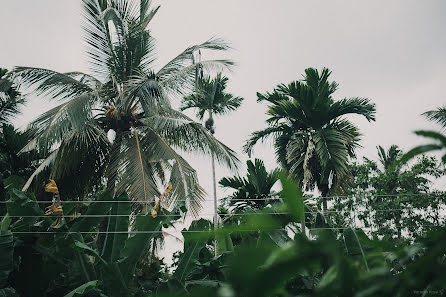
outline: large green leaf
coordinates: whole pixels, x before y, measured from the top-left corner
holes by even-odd
[[[123,248],[126,240],[128,236],[129,218],[131,211],[131,205],[128,201],[128,197],[126,193],[124,193],[115,200],[123,202],[113,203],[111,214],[108,225],[102,256],[107,262],[111,263],[119,259],[120,252]]]
[[[366,257],[366,253],[367,243],[371,241],[364,232],[364,231],[360,229],[355,229],[349,228],[343,231],[345,245],[347,250],[348,254],[353,255],[360,255],[362,259],[367,270],[369,269]]]
[[[11,224],[10,228],[14,231],[28,231],[32,225],[36,223],[37,218],[31,216],[43,216],[44,214],[42,210],[37,203],[37,202],[33,194],[27,194],[15,188],[10,191],[10,198],[8,201],[7,206],[8,214],[12,217],[26,216],[20,220],[15,220],[15,222]],[[49,225],[53,220],[49,217],[42,219]]]
[[[104,219],[101,215],[106,215],[110,210],[112,206],[111,203],[106,203],[101,201],[109,201],[113,199],[109,191],[103,191],[96,200],[100,202],[94,202],[89,205],[85,215],[99,215],[96,217],[83,217],[75,222],[70,229],[71,232],[82,231],[89,231],[94,228]]]
[[[282,185],[282,195],[288,208],[288,211],[290,211],[291,215],[295,220],[297,222],[301,222],[305,219],[304,212],[304,206],[302,198],[302,191],[297,186],[289,177],[284,174],[286,173],[281,173],[280,178]]]
[[[218,244],[218,251],[220,254],[224,252],[233,251],[234,249],[231,237],[229,233],[218,233],[217,232],[216,237]]]
[[[179,263],[177,268],[172,276],[183,282],[193,269],[195,263],[198,259],[200,250],[206,246],[207,239],[201,236],[196,237],[189,233],[183,232],[184,242],[184,253]],[[190,229],[189,227],[189,231],[208,231],[210,224],[208,220],[201,219],[197,222],[193,221]]]
[[[159,217],[154,218],[150,215],[140,215],[136,216],[134,226],[134,233],[125,241],[125,245],[120,254],[121,259],[118,262],[122,274],[125,280],[129,281],[133,276],[137,263],[148,250],[151,241],[157,233],[161,230],[162,222]]]
[[[7,283],[8,277],[13,268],[13,236],[11,232],[7,231],[0,231],[0,288],[4,288]]]
[[[0,226],[0,231],[6,231],[8,230],[12,219],[7,212],[1,221]]]
[[[95,280],[86,283],[78,287],[67,294],[63,297],[69,297],[82,296],[86,296],[83,294],[85,294],[89,291],[94,288],[99,284],[99,280]]]

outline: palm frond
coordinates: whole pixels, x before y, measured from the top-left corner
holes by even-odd
[[[337,101],[332,104],[329,109],[329,113],[330,119],[335,119],[343,115],[350,114],[356,114],[364,116],[368,121],[375,121],[376,108],[375,104],[371,103],[369,99],[365,98],[361,98],[355,97],[357,98],[348,98]]]
[[[156,74],[160,79],[160,83],[166,91],[175,94],[184,95],[195,87],[195,73],[197,69],[204,69],[207,71],[221,71],[229,68],[235,63],[230,60],[208,60],[206,61],[192,63],[189,65],[181,67],[177,67],[176,70],[171,69],[169,72],[163,73],[161,71]]]
[[[66,135],[71,129],[82,129],[91,118],[91,107],[97,96],[93,93],[87,93],[75,97],[70,100],[55,107],[46,112],[30,123],[29,128],[31,135],[34,139],[30,141],[32,145],[26,147],[21,151],[23,152],[33,147],[44,150],[42,151],[49,150],[56,143],[60,143]]]
[[[53,164],[56,158],[58,150],[56,149],[40,164],[29,178],[25,184],[22,189],[22,191],[27,191],[27,190],[36,176],[42,172],[47,168]]]
[[[164,138],[168,144],[177,149],[187,152],[199,153],[210,156],[214,153],[218,162],[227,166],[234,171],[238,167],[239,161],[234,151],[219,141],[212,135],[200,124],[195,122],[180,112],[171,109],[160,112],[160,116],[156,116],[141,121],[146,123]]]
[[[204,193],[198,183],[195,170],[177,153],[166,138],[152,127],[147,125],[140,128],[142,132],[141,147],[145,148],[142,150],[145,155],[146,151],[148,156],[150,156],[149,162],[158,162],[162,161],[167,162],[170,160],[173,161],[170,170],[170,178],[173,188],[170,203],[174,203],[179,199],[183,199],[190,198],[190,202],[193,206],[192,211],[198,213],[200,204],[204,197]]]
[[[275,138],[277,137],[282,133],[289,129],[285,124],[281,124],[281,125],[272,126],[259,131],[253,132],[243,147],[243,151],[246,153],[250,156],[256,143],[259,141],[264,141],[268,138],[271,137]]]
[[[182,68],[195,64],[193,56],[195,52],[199,50],[203,50],[224,51],[230,49],[230,47],[228,43],[222,39],[217,38],[213,38],[201,44],[191,46],[189,47],[169,62],[163,67],[158,71],[157,76],[163,80],[167,77],[169,77],[174,73],[178,72]]]
[[[76,79],[69,75],[42,68],[22,67],[16,67],[13,71],[14,76],[26,87],[34,88],[36,94],[46,96],[50,99],[58,98],[59,99],[64,99],[69,97],[76,96],[92,91],[92,88],[87,84]]]
[[[436,122],[446,128],[446,106],[445,106],[435,109],[437,110],[428,111],[422,114],[430,121]]]

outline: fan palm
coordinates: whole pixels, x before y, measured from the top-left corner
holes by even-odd
[[[146,28],[160,7],[151,9],[149,0],[134,1],[112,0],[83,0],[83,29],[88,47],[87,51],[92,73],[86,74],[78,72],[60,73],[48,69],[17,67],[15,73],[25,87],[32,87],[36,94],[60,100],[61,104],[41,115],[30,124],[33,138],[22,151],[34,150],[44,152],[47,156],[25,186],[25,191],[35,176],[47,167],[51,167],[51,177],[57,180],[75,177],[75,181],[87,189],[99,184],[106,178],[108,188],[114,192],[126,191],[133,200],[149,201],[161,191],[169,181],[173,187],[169,203],[175,203],[179,198],[190,199],[190,209],[196,214],[204,194],[197,180],[196,172],[180,154],[185,151],[215,155],[217,160],[234,169],[238,161],[234,152],[217,140],[200,125],[170,106],[170,96],[184,96],[194,85],[195,71],[198,67],[206,69],[220,69],[230,67],[233,63],[228,60],[209,60],[197,63],[193,61],[194,52],[201,50],[222,51],[228,49],[228,45],[220,39],[212,39],[201,44],[189,47],[156,72],[154,68],[154,39]],[[107,141],[107,132],[111,143]]]
[[[305,70],[304,81],[293,81],[289,85],[279,84],[272,93],[258,94],[258,102],[266,101],[270,103],[268,110],[267,128],[253,133],[244,148],[246,152],[251,153],[254,145],[259,141],[273,136],[277,160],[300,184],[304,189],[313,189],[316,185],[324,197],[331,193],[344,188],[349,175],[348,158],[353,156],[358,143],[360,134],[358,128],[351,122],[343,117],[349,114],[357,114],[363,116],[369,121],[375,121],[375,105],[365,98],[351,98],[335,101],[332,96],[338,86],[337,82],[328,82],[331,71],[325,68],[319,73],[317,69],[309,68]],[[325,215],[327,210],[327,200],[323,197],[323,208]]]
[[[233,194],[227,198],[230,206],[235,206],[238,208],[243,208],[248,207],[256,209],[261,209],[270,204],[271,195],[273,195],[272,188],[279,179],[279,171],[278,169],[267,172],[263,161],[255,158],[254,163],[250,160],[247,161],[247,173],[246,177],[235,176],[222,178],[219,182],[221,187],[236,190]]]
[[[201,68],[197,72],[197,78],[195,92],[189,95],[184,97],[180,109],[183,111],[192,108],[197,110],[196,114],[198,119],[202,120],[207,112],[208,114],[208,118],[205,123],[205,127],[211,134],[215,134],[214,115],[222,115],[235,110],[241,105],[243,98],[234,96],[231,94],[226,92],[228,78],[219,73],[213,79],[209,76],[202,77]],[[214,228],[217,228],[218,223],[217,210],[216,180],[215,173],[215,166],[214,157],[212,154],[212,169],[213,183],[214,205]]]

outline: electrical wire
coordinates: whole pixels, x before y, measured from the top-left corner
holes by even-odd
[[[407,193],[405,194],[380,194],[368,195],[366,194],[338,196],[330,196],[308,197],[304,197],[304,200],[313,199],[331,199],[346,198],[369,197],[385,197],[408,196],[424,196],[433,197],[438,195],[431,193],[415,193],[411,194]],[[146,204],[151,202],[144,200],[125,201],[113,200],[97,200],[99,201],[91,200],[81,200],[77,201],[71,200],[62,201],[63,204],[78,203],[136,203],[141,203]],[[267,198],[250,198],[252,197],[244,198],[233,198],[235,199],[227,198],[221,198],[220,201],[224,200],[228,200],[229,202],[260,201],[265,201],[274,200],[279,201],[284,200],[276,195],[267,195]],[[52,203],[51,201],[32,201],[35,203],[43,204]],[[15,201],[6,200],[8,201],[0,201],[0,204],[14,203]],[[210,202],[215,201],[212,199],[201,199],[200,202]],[[178,199],[180,200],[175,200],[175,202],[186,202],[190,199]]]

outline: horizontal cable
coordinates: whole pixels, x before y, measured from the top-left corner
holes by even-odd
[[[330,196],[308,197],[304,197],[304,200],[309,199],[322,199],[353,198],[366,196],[369,197],[385,197],[408,196],[437,196],[432,193],[417,193],[415,194],[378,194],[372,195],[361,194],[357,195],[335,196]],[[63,201],[62,199],[61,204],[78,203],[141,203],[145,204],[149,203],[153,203],[153,201],[145,201],[137,200],[133,201],[107,200],[100,200],[96,201],[92,200],[83,200],[75,201],[69,200]],[[236,201],[241,201],[239,202],[248,201],[259,201],[280,200],[284,200],[277,196],[270,196],[270,198],[238,198],[234,199],[228,198],[221,198],[217,200]],[[34,203],[50,204],[53,201],[31,201]],[[7,201],[0,201],[0,204],[13,203],[17,201]],[[213,199],[204,199],[199,202],[213,202]],[[181,199],[179,200],[175,200],[175,202],[186,202],[190,200],[185,199]]]
[[[123,214],[82,214],[78,215],[30,215],[0,216],[0,218],[8,217],[11,218],[80,218],[117,217],[127,217],[134,216],[136,215]],[[350,214],[361,214],[365,213],[374,214],[378,212],[401,212],[408,211],[408,209],[399,208],[397,209],[386,209],[364,210],[328,210],[327,213],[330,214],[336,213],[343,214],[349,213]],[[218,213],[219,216],[235,216],[268,215],[289,215],[293,213],[287,212],[248,212],[246,213]],[[178,214],[169,214],[159,213],[155,216],[160,217],[190,217],[188,216],[197,217],[193,214],[188,213]],[[322,214],[322,211],[305,211],[304,214]],[[198,216],[213,216],[215,213],[203,213]],[[135,214],[140,215],[142,214]]]
[[[59,232],[55,231],[12,231],[11,234],[108,234],[159,234],[182,233],[200,233],[211,234],[215,232],[211,230],[180,230],[158,231],[138,231],[133,231],[77,231],[79,232],[71,231],[63,231]],[[333,230],[360,229],[373,229],[374,227],[342,226],[344,227],[320,227],[310,228],[306,227],[305,229],[310,231],[325,230]],[[253,229],[251,230],[234,230],[235,233],[240,232],[254,232],[265,231],[269,232],[276,231],[289,231],[285,229],[268,229],[264,230],[258,229]],[[430,224],[428,225],[419,225],[416,227],[443,227],[439,226]]]
[[[136,215],[122,214],[83,214],[78,215],[30,215],[0,216],[0,218],[8,217],[11,218],[85,218],[92,217],[90,218],[105,217],[128,217]],[[347,213],[354,214],[359,214],[367,212],[391,212],[404,211],[408,209],[390,209],[368,210],[328,210],[327,213],[338,213],[343,214]],[[218,213],[219,216],[235,216],[268,215],[289,215],[293,213],[287,212],[253,212],[251,213]],[[191,216],[195,217],[195,215],[189,213],[181,214],[166,214],[160,213],[155,216],[160,217],[187,217]],[[305,211],[304,214],[322,214],[322,211]],[[203,213],[199,216],[213,216],[215,213]]]

